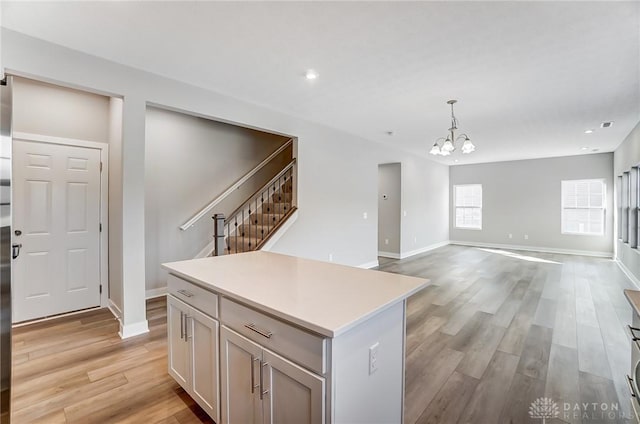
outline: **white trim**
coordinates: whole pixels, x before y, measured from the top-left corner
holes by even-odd
[[[616,258],[616,259],[613,260],[617,263],[618,266],[629,279],[635,286],[638,289],[640,289],[640,281],[626,266],[623,262]]]
[[[109,208],[108,197],[109,191],[109,147],[109,143],[59,137],[37,134],[21,132],[14,132],[11,139],[33,142],[62,145],[94,149],[100,150],[100,160],[102,164],[102,169],[100,173],[100,221],[102,228],[100,234],[100,284],[102,287],[102,292],[100,298],[100,307],[110,307],[110,301],[108,297],[109,287],[108,262],[109,232],[108,212]]]
[[[368,262],[357,266],[358,268],[369,269],[374,268],[379,266],[379,264],[378,260],[376,260],[374,261]]]
[[[121,339],[125,339],[139,335],[144,334],[149,332],[148,321],[144,320],[133,324],[124,325],[120,321],[120,328],[119,335]]]
[[[82,314],[88,312],[97,311],[103,308],[100,306],[93,307],[76,311],[68,312],[51,316],[25,321],[10,324],[12,328],[17,328],[37,323],[44,322],[61,318]]]
[[[108,308],[114,316],[116,319],[121,320],[122,314],[122,312],[118,305],[111,299],[109,299],[108,302]]]
[[[502,244],[463,241],[455,241],[451,240],[449,244],[476,247],[494,248],[498,249],[527,251],[547,253],[552,253],[574,255],[611,258],[613,257],[613,252],[603,252],[579,250],[562,249],[543,247]]]
[[[401,259],[401,255],[399,253],[382,251],[378,251],[378,256],[381,257],[389,258],[394,259]]]
[[[413,256],[433,250],[450,244],[450,240],[445,240],[445,241],[430,245],[404,253],[401,253],[400,258],[400,259],[404,259]]]
[[[297,208],[291,215],[276,231],[269,239],[261,248],[260,250],[265,251],[270,251],[279,240],[289,229],[295,222],[297,220],[299,212]]]
[[[167,287],[159,287],[161,288],[150,289],[146,290],[145,299],[150,299],[165,296],[167,293]]]
[[[212,240],[194,257],[194,259],[198,259],[207,257],[211,255],[214,249],[214,241]]]

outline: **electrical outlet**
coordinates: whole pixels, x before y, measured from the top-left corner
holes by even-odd
[[[388,245],[389,243],[389,239],[385,239],[384,241],[385,245]]]
[[[363,219],[365,219],[365,221],[368,217],[368,216],[367,212],[364,212],[363,215]]]
[[[369,347],[369,375],[371,375],[377,371],[379,363],[378,365],[379,342],[376,342],[376,343]]]
[[[526,233],[524,236],[525,241],[526,239],[527,241],[529,237]]]
[[[329,262],[333,262],[333,254],[331,253],[330,252],[328,256]]]
[[[512,239],[513,238],[513,234],[509,233],[508,236],[509,239]]]

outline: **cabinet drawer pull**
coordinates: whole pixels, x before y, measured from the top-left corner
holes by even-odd
[[[637,396],[635,392],[635,390],[633,386],[633,379],[628,375],[625,377],[627,378],[627,382],[629,387],[631,396],[634,398],[638,397]]]
[[[182,289],[181,289],[177,291],[180,295],[181,294],[186,297],[190,298],[194,296],[193,294],[186,290]]]
[[[254,323],[249,323],[251,324],[245,324],[245,327],[257,333],[266,338],[271,338],[272,334],[273,335],[271,331],[265,330],[261,330],[256,327]]]

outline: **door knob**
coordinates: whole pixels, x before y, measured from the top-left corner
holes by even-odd
[[[15,230],[14,233],[16,236],[20,236],[22,233],[22,231],[20,230]]]
[[[16,244],[12,245],[12,258],[15,259],[19,256],[21,247],[22,247],[22,244]]]

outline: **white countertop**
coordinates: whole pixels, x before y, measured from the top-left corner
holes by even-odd
[[[379,312],[417,292],[428,284],[428,280],[383,272],[357,268],[260,251],[162,264],[170,273],[182,277],[223,295],[328,337],[336,337]]]

